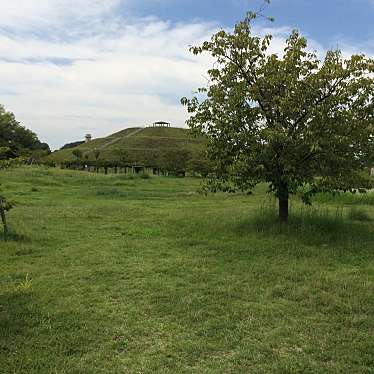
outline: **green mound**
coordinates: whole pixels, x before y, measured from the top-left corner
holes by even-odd
[[[129,128],[110,135],[108,137],[95,139],[87,143],[82,144],[76,147],[53,152],[47,160],[57,163],[75,162],[76,158],[74,155],[74,150],[81,150],[83,159],[90,161],[95,161],[95,151],[100,151],[100,162],[134,164],[154,166],[159,166],[166,159],[182,157],[191,160],[201,159],[204,151],[204,139],[193,137],[188,129],[178,128],[156,127],[142,128],[139,127],[135,128]]]

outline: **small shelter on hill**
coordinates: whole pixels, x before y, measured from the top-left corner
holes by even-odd
[[[171,127],[171,124],[169,122],[161,121],[156,121],[158,122],[154,122],[152,127]]]

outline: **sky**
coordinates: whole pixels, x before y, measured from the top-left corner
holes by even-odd
[[[99,138],[128,127],[145,126],[159,120],[169,121],[174,126],[183,127],[188,114],[180,104],[180,97],[190,97],[197,88],[206,84],[206,72],[212,62],[208,56],[193,56],[188,50],[189,46],[199,44],[221,28],[231,30],[235,23],[242,18],[247,10],[256,10],[262,4],[259,0],[0,0],[0,103],[15,114],[18,121],[35,132],[55,150],[65,143],[83,139],[87,132]],[[374,0],[273,0],[265,13],[275,18],[274,24],[263,21],[256,24],[255,31],[260,34],[269,30],[275,36],[272,47],[275,52],[281,52],[286,37],[292,29],[297,29],[308,38],[310,47],[322,54],[329,49],[342,49],[345,54],[364,53],[374,57]]]

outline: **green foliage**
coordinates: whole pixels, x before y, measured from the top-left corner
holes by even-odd
[[[0,162],[11,158],[14,154],[11,149],[12,148],[8,147],[3,146],[1,147],[0,148]]]
[[[8,225],[6,217],[6,213],[13,208],[14,204],[6,199],[2,192],[0,187],[0,218],[2,223],[4,239],[7,240],[9,231]],[[1,155],[7,152],[8,147],[2,147],[0,150],[0,171],[4,170],[24,164],[25,160],[20,157],[12,159],[1,159]],[[1,188],[1,182],[0,185]]]
[[[0,217],[3,227],[3,235],[5,240],[7,240],[9,230],[7,221],[6,216],[6,212],[7,212],[13,208],[14,204],[10,202],[2,195],[0,195]]]
[[[21,156],[29,156],[31,151],[44,151],[46,154],[50,152],[48,145],[39,141],[36,134],[22,126],[15,118],[14,114],[6,111],[4,107],[0,105],[0,149],[2,149],[0,159],[4,159],[13,158]],[[5,154],[3,151],[5,147],[7,150]]]
[[[83,156],[83,152],[79,149],[74,149],[72,152],[72,153],[78,161],[82,160]]]
[[[202,157],[198,159],[192,159],[188,160],[186,164],[186,168],[188,172],[194,175],[199,175],[205,178],[211,172],[212,168],[212,167],[208,160],[207,160]]]
[[[85,141],[78,141],[74,142],[68,143],[61,147],[60,150],[68,149],[73,148],[74,148],[85,143]]]
[[[13,167],[17,167],[25,163],[26,161],[26,159],[22,157],[18,157],[18,158],[2,160],[0,160],[0,170],[3,170],[8,169]]]
[[[182,104],[186,105],[191,116],[187,123],[195,133],[205,135],[208,139],[208,153],[216,166],[210,182],[210,188],[214,191],[219,189],[228,191],[237,190],[249,191],[260,182],[267,182],[280,202],[280,219],[287,220],[288,195],[296,193],[300,186],[308,186],[302,200],[309,205],[314,194],[327,191],[351,191],[358,188],[369,188],[374,184],[360,173],[362,169],[374,163],[374,60],[363,55],[354,55],[345,60],[340,51],[328,51],[321,62],[315,52],[310,52],[307,47],[307,40],[294,30],[288,38],[283,56],[269,53],[272,35],[261,37],[252,35],[251,16],[243,21],[237,24],[232,34],[222,30],[200,46],[190,48],[193,54],[208,52],[216,61],[214,67],[208,71],[211,83],[198,91],[206,98],[182,99]]]
[[[161,163],[161,169],[168,172],[172,175],[177,176],[185,175],[187,162],[191,156],[189,150],[169,150],[163,153],[162,159],[160,165]]]

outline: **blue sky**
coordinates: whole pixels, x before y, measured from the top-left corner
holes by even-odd
[[[331,44],[335,47],[335,42],[342,38],[347,42],[354,43],[360,43],[364,40],[368,41],[374,37],[374,1],[370,0],[272,0],[271,6],[267,8],[266,13],[275,17],[275,26],[287,26],[301,30],[327,46]],[[257,9],[261,6],[262,2],[258,0],[177,0],[167,1],[156,2],[142,1],[134,1],[131,5],[131,11],[138,16],[145,16],[150,14],[177,22],[183,21],[187,22],[193,19],[208,20],[216,22],[227,27],[232,26],[249,9]],[[124,14],[130,10],[123,7]]]
[[[275,17],[274,27],[285,26],[302,30],[305,34],[314,38],[327,47],[335,48],[340,40],[352,44],[366,44],[367,48],[374,49],[374,45],[369,46],[374,36],[374,0],[272,0],[271,5],[267,7],[266,14]],[[161,18],[170,20],[174,22],[188,22],[192,20],[210,21],[216,22],[224,27],[230,27],[243,16],[248,9],[259,9],[263,2],[259,0],[169,0],[164,1],[132,1],[129,6],[121,8],[124,14],[129,13],[141,17],[151,14]]]
[[[66,142],[82,139],[87,131],[98,137],[131,126],[146,125],[157,120],[166,120],[177,126],[183,126],[187,115],[179,103],[180,96],[190,96],[195,89],[206,82],[206,72],[212,61],[206,56],[192,56],[188,51],[188,46],[197,44],[208,38],[219,28],[231,29],[237,20],[241,19],[248,9],[256,9],[262,4],[260,0],[50,0],[0,0],[0,103],[13,112],[22,123],[36,132],[42,140],[57,148]],[[340,47],[346,55],[361,52],[374,56],[374,0],[273,0],[265,13],[276,18],[274,23],[262,22],[257,23],[255,32],[261,32],[270,27],[274,37],[272,51],[281,52],[284,41],[291,29],[296,28],[308,37],[311,48],[315,49],[322,55],[328,49]]]

